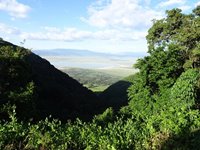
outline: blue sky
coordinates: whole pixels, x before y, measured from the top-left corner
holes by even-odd
[[[19,45],[20,42],[26,39],[24,46],[31,49],[49,49],[62,48],[85,49],[102,52],[106,52],[110,53],[131,51],[134,52],[143,52],[147,51],[147,46],[145,38],[148,30],[152,24],[152,19],[158,19],[164,17],[165,10],[177,7],[182,9],[186,13],[190,12],[196,6],[200,4],[200,0],[55,0],[0,0],[0,36],[4,39]]]

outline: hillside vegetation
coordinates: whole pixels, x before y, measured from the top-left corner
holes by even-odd
[[[131,81],[127,93],[128,101],[126,106],[121,107],[119,111],[115,111],[111,108],[107,108],[102,114],[96,115],[89,122],[85,122],[79,119],[73,122],[69,121],[64,123],[51,117],[45,119],[38,122],[19,121],[15,109],[19,109],[17,103],[13,103],[13,100],[17,102],[20,94],[20,100],[24,101],[28,98],[33,96],[33,84],[28,75],[22,78],[27,82],[14,83],[13,77],[21,77],[21,75],[26,75],[27,71],[19,76],[15,73],[8,77],[1,73],[1,89],[1,93],[9,93],[0,98],[11,98],[6,105],[2,105],[2,110],[7,110],[9,119],[0,121],[0,149],[53,149],[69,150],[74,149],[79,150],[83,149],[90,150],[123,150],[130,149],[143,150],[147,149],[151,150],[164,149],[194,150],[199,149],[200,141],[200,51],[200,5],[189,14],[183,14],[180,9],[173,9],[166,12],[166,18],[158,20],[154,20],[153,25],[149,30],[147,35],[148,51],[149,55],[143,58],[138,60],[135,66],[140,71],[127,79]],[[7,49],[9,53],[4,53],[4,51],[0,51],[1,60],[5,60],[8,56],[17,59],[11,60],[21,64],[18,70],[21,70],[21,66],[26,66],[21,62],[17,61],[20,57],[16,52],[12,54],[12,50],[9,46]],[[22,87],[20,93],[11,92],[8,82],[16,84],[11,84],[13,88]],[[22,106],[32,111],[33,105]],[[4,72],[9,73],[13,71],[4,67]],[[74,92],[77,96],[81,96],[78,92]],[[1,67],[4,66],[3,61],[1,61]],[[56,91],[55,95],[59,95],[59,91]],[[103,108],[103,105],[98,105]]]
[[[1,92],[0,99],[0,103],[4,103],[8,102],[12,104],[16,104],[17,108],[17,114],[25,119],[26,118],[35,118],[39,119],[47,117],[51,115],[56,118],[64,120],[71,118],[81,117],[85,118],[92,117],[97,109],[99,101],[94,93],[90,91],[75,80],[57,69],[44,59],[25,49],[4,41],[0,41],[0,73],[1,71],[0,80],[0,88]],[[94,112],[94,108],[96,108]]]

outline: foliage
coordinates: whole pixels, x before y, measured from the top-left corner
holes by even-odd
[[[17,106],[17,114],[20,116],[24,116],[21,118],[26,118],[32,116],[36,113],[34,109],[35,101],[35,86],[31,79],[31,70],[29,65],[25,60],[25,58],[30,52],[21,47],[17,47],[10,45],[12,46],[1,46],[0,49],[0,73],[1,71],[0,78],[0,101],[1,103],[5,103],[9,102],[11,104],[16,104]]]
[[[94,117],[94,121],[100,124],[107,124],[107,123],[112,121],[113,119],[114,121],[114,113],[112,108],[107,108],[103,113]]]
[[[198,106],[199,104],[199,78],[200,74],[199,67],[199,44],[200,36],[199,31],[196,27],[200,25],[199,18],[196,14],[190,14],[188,15],[182,14],[180,9],[174,9],[166,12],[167,18],[155,21],[153,26],[149,29],[149,33],[147,36],[147,40],[149,47],[149,53],[150,55],[138,60],[138,62],[135,66],[141,70],[135,76],[135,80],[130,88],[128,89],[129,105],[122,109],[121,108],[121,113],[127,116],[132,115],[135,120],[138,124],[145,124],[141,130],[144,130],[149,140],[147,145],[147,149],[160,149],[163,143],[169,139],[173,140],[167,144],[167,146],[176,144],[178,143],[172,141],[180,135],[184,135],[178,139],[186,140],[185,136],[186,134],[190,135],[193,131],[199,130],[200,126],[199,122],[200,118]]]
[[[194,133],[198,132],[200,123],[199,118],[199,112],[191,112],[191,111],[187,113],[187,118],[181,118],[186,115],[180,113],[178,117],[179,117],[178,122],[176,120],[178,114],[175,113],[172,119],[172,113],[169,115],[163,112],[159,115],[155,115],[151,117],[145,122],[140,122],[136,121],[133,117],[127,119],[121,118],[117,118],[116,121],[108,122],[102,126],[97,122],[94,121],[90,123],[83,122],[78,119],[73,123],[69,122],[64,124],[57,120],[50,118],[41,121],[36,124],[32,124],[23,122],[19,122],[16,118],[14,108],[10,116],[11,120],[8,122],[1,122],[0,127],[0,148],[3,149],[62,149],[60,150],[69,149],[103,149],[107,150],[116,149],[134,149],[138,150],[145,149],[160,149],[164,143],[166,148],[167,147],[174,144],[178,144],[181,146],[188,146],[193,147],[198,146],[198,141],[199,137],[197,133],[196,139],[193,137]],[[191,131],[185,130],[185,134],[181,133],[182,137],[172,136],[173,134],[166,131],[172,129],[176,131],[185,120],[187,125],[191,125],[192,121],[196,126],[192,126]],[[187,143],[192,139],[193,144]],[[171,136],[171,141],[166,142]],[[181,143],[177,143],[177,138]],[[176,123],[180,123],[177,126]],[[189,139],[188,136],[192,136]],[[158,125],[160,128],[159,130]]]

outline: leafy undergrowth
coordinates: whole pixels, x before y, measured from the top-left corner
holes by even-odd
[[[52,149],[69,150],[74,149],[101,150],[136,149],[140,150],[145,149],[195,149],[199,147],[200,133],[200,120],[199,111],[190,111],[183,114],[177,114],[172,112],[169,114],[164,112],[163,111],[159,118],[158,115],[154,115],[148,119],[141,121],[133,116],[128,118],[122,117],[114,117],[112,109],[110,107],[101,115],[95,117],[91,123],[85,123],[78,119],[74,122],[62,123],[60,121],[50,118],[48,118],[35,124],[33,123],[21,122],[17,120],[14,108],[10,113],[10,121],[2,121],[0,125],[0,149]],[[178,121],[174,120],[177,115],[179,115]]]

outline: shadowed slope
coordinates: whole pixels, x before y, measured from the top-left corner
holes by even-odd
[[[98,112],[97,107],[98,109],[98,101],[96,96],[91,91],[84,87],[77,81],[57,69],[46,60],[31,52],[23,48],[14,45],[8,42],[0,41],[1,55],[0,65],[1,64],[0,70],[1,72],[3,67],[6,72],[11,66],[15,66],[16,73],[20,74],[22,71],[29,74],[29,78],[28,80],[33,82],[36,88],[36,98],[35,100],[36,106],[35,106],[38,113],[39,118],[42,118],[51,115],[54,117],[64,120],[77,117],[84,118],[92,117],[96,113]],[[5,66],[4,61],[12,57],[10,53],[15,53],[17,50],[17,48],[21,48],[20,53],[25,53],[24,58],[19,58],[26,66],[20,65],[23,63],[15,64],[11,61]],[[5,76],[0,76],[2,82],[0,87],[3,87],[3,83],[6,79]],[[24,79],[20,79],[17,83],[22,83]],[[6,81],[11,85],[14,83],[11,81]],[[8,52],[6,54],[3,49],[6,48]],[[22,68],[19,70],[17,70],[18,67]],[[4,101],[6,98],[4,95]]]

